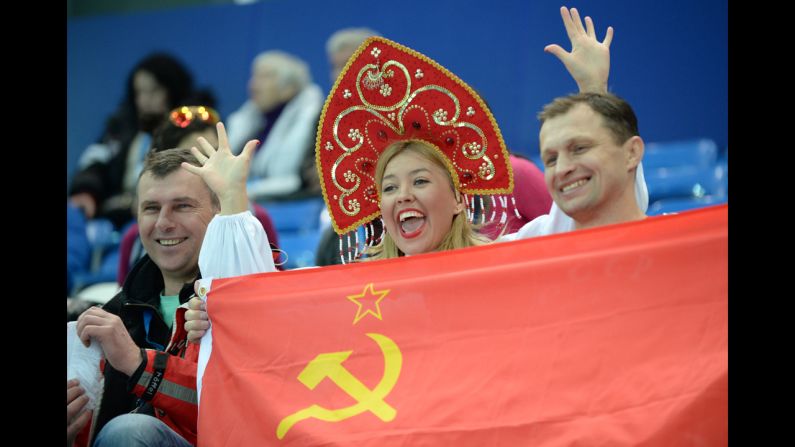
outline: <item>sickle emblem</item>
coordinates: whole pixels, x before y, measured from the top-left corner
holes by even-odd
[[[388,337],[375,333],[365,334],[377,343],[384,357],[384,376],[374,389],[370,390],[341,364],[354,352],[348,351],[318,354],[299,374],[298,380],[312,390],[327,377],[358,403],[340,409],[330,410],[314,404],[282,419],[277,428],[277,439],[283,439],[289,429],[302,420],[313,418],[329,422],[338,422],[367,411],[371,412],[384,422],[389,422],[395,418],[397,411],[383,400],[389,393],[396,383],[402,367],[402,355],[397,345]]]

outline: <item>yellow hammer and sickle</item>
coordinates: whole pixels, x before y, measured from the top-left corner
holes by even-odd
[[[296,412],[282,419],[277,428],[277,438],[282,439],[293,425],[305,419],[314,418],[329,422],[338,422],[369,410],[383,421],[388,422],[395,418],[397,411],[383,400],[389,393],[397,382],[402,366],[402,355],[397,345],[388,337],[375,333],[365,334],[377,343],[384,356],[384,374],[381,380],[373,390],[369,389],[341,364],[354,352],[348,351],[318,354],[299,374],[298,380],[310,389],[314,389],[323,379],[327,377],[350,396],[358,402],[354,405],[334,410],[326,409],[316,404]]]

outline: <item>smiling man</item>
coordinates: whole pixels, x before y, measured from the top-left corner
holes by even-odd
[[[183,161],[198,167],[198,162],[188,149],[171,149],[152,153],[147,156],[138,184],[138,222],[141,239],[148,255],[140,259],[129,273],[121,291],[102,308],[93,307],[78,317],[77,332],[83,343],[96,342],[100,344],[107,362],[104,369],[104,389],[99,411],[91,431],[98,434],[94,445],[167,445],[188,446],[196,443],[197,402],[196,389],[196,362],[198,350],[186,348],[183,312],[178,311],[193,293],[193,282],[199,275],[199,254],[209,223],[221,210],[220,200],[200,177],[181,167]],[[67,418],[76,419],[77,408],[70,412],[67,404]]]
[[[548,189],[558,207],[574,220],[574,229],[580,229],[642,219],[646,217],[637,201],[635,191],[636,171],[644,153],[644,143],[639,135],[636,115],[628,103],[615,95],[607,93],[581,93],[556,99],[545,107],[539,115],[542,125],[540,133],[541,159],[545,167],[545,178]]]
[[[146,172],[141,176],[138,187],[139,201],[138,221],[142,244],[149,256],[159,269],[163,278],[165,296],[176,296],[184,285],[194,279],[198,271],[198,258],[205,231],[211,219],[219,210],[218,200],[210,191],[201,178],[183,169],[178,169],[172,172],[165,172],[170,163],[159,170],[155,169]],[[174,154],[174,160],[180,157]]]

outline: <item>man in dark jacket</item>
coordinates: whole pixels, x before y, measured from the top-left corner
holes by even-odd
[[[200,177],[181,168],[181,162],[200,165],[188,149],[175,149],[149,154],[138,183],[138,222],[142,242],[148,254],[133,267],[121,291],[102,308],[90,308],[78,318],[77,332],[83,343],[99,342],[105,356],[103,394],[90,431],[97,436],[95,445],[192,445],[196,443],[197,400],[196,389],[196,361],[199,353],[195,345],[187,346],[184,328],[184,309],[179,307],[189,300],[194,280],[199,276],[198,265],[199,253],[209,221],[220,211],[219,201]],[[67,406],[67,417],[74,415]]]

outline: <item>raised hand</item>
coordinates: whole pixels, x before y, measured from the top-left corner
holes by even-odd
[[[567,9],[564,5],[560,10],[564,25],[572,46],[571,52],[566,52],[563,48],[556,44],[547,45],[543,50],[554,55],[560,60],[577,83],[581,92],[593,92],[606,93],[610,64],[610,57],[609,48],[613,35],[613,27],[608,27],[604,40],[600,43],[597,39],[592,19],[586,15],[585,20],[584,28],[576,8]]]
[[[194,166],[183,162],[182,167],[201,177],[213,192],[219,197],[221,204],[221,215],[228,215],[242,212],[248,209],[248,198],[246,192],[246,181],[253,152],[257,144],[257,140],[250,140],[245,146],[240,155],[236,156],[232,154],[225,129],[223,123],[216,124],[219,144],[217,150],[203,137],[198,138],[199,147],[193,146],[190,150],[200,163],[201,167]]]

